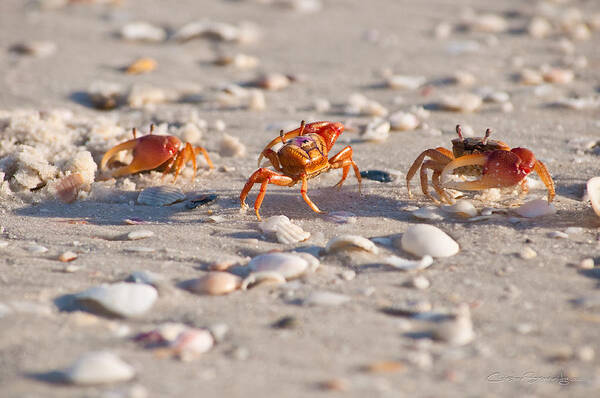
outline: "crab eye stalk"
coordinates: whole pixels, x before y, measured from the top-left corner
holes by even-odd
[[[284,129],[280,130],[280,136],[282,144],[285,144],[284,135],[284,130],[282,130]]]
[[[460,141],[463,142],[464,142],[464,137],[463,137],[461,128],[459,124],[457,124],[456,127],[456,132],[458,136]]]
[[[487,129],[486,130],[485,135],[482,140],[482,144],[485,145],[486,145],[489,138],[491,134],[491,129],[489,128]]]

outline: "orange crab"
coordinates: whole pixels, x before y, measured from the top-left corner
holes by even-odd
[[[292,186],[301,181],[301,193],[304,200],[312,210],[318,213],[323,213],[312,201],[307,195],[307,180],[315,177],[331,169],[343,168],[342,178],[335,186],[340,188],[348,175],[351,166],[354,170],[360,193],[361,176],[358,168],[352,157],[352,148],[347,146],[334,156],[328,159],[328,154],[337,139],[344,129],[344,124],[324,121],[306,124],[302,121],[300,127],[284,134],[282,129],[279,137],[273,140],[264,148],[258,160],[259,168],[262,157],[266,157],[270,162],[277,172],[264,168],[260,168],[251,175],[240,194],[241,208],[247,207],[245,200],[254,183],[261,183],[261,188],[255,202],[254,207],[257,218],[261,219],[259,211],[269,183],[282,186]],[[271,148],[280,141],[284,145],[276,152]]]
[[[202,147],[194,147],[189,143],[183,144],[180,139],[174,136],[157,135],[153,135],[155,125],[151,125],[149,134],[137,138],[137,132],[134,127],[132,131],[134,138],[115,146],[105,153],[101,161],[100,169],[104,170],[112,158],[119,152],[126,150],[132,150],[133,154],[133,159],[130,164],[111,170],[111,176],[116,177],[157,169],[164,170],[163,176],[170,172],[175,171],[174,181],[176,180],[183,166],[191,160],[192,162],[195,176],[197,168],[196,157],[198,154],[202,153],[211,170],[213,166],[206,150]]]
[[[492,130],[487,129],[484,138],[466,138],[462,136],[460,125],[456,125],[457,139],[452,140],[453,147],[451,151],[442,147],[424,150],[416,159],[407,173],[406,180],[409,197],[413,197],[410,190],[410,181],[420,168],[420,174],[421,186],[423,193],[436,203],[439,202],[428,192],[427,169],[433,170],[432,185],[442,200],[452,204],[453,201],[443,188],[462,190],[477,190],[515,186],[520,183],[523,193],[528,192],[528,186],[525,177],[534,170],[548,189],[548,203],[552,201],[555,195],[554,183],[544,163],[537,160],[532,152],[525,148],[511,148],[503,142],[489,139]],[[472,181],[452,182],[447,181],[451,174],[466,176],[479,176],[480,178]],[[429,160],[424,159],[429,156]]]

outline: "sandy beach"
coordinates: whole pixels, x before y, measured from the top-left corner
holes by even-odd
[[[600,3],[582,0],[506,1],[446,0],[369,2],[354,0],[135,1],[1,0],[0,13],[0,397],[298,397],[315,396],[378,397],[589,397],[600,394],[598,324],[600,320],[599,218],[591,208],[585,182],[600,174]],[[407,193],[406,172],[425,149],[452,148],[457,123],[467,137],[482,137],[487,128],[507,146],[528,148],[549,168],[557,194],[544,216],[528,217],[519,211],[526,202],[547,198],[547,188],[535,173],[529,174],[529,193],[516,189],[462,192],[472,214],[462,215],[447,206],[437,206],[421,192],[419,173],[411,180],[412,198]],[[301,120],[341,122],[346,128],[329,153],[330,157],[349,145],[360,171],[378,170],[389,182],[363,178],[361,194],[352,170],[341,189],[334,188],[343,171],[332,170],[308,181],[308,195],[326,214],[317,214],[303,201],[299,187],[269,186],[260,211],[263,221],[283,214],[305,236],[284,244],[258,221],[252,208],[261,184],[249,191],[247,211],[240,211],[239,195],[267,142],[299,127]],[[154,171],[113,178],[110,170],[98,169],[105,151],[131,138],[132,127],[146,135],[153,123],[156,135],[171,135],[206,149],[215,168],[211,169],[200,154],[196,176],[189,162],[177,178]],[[404,247],[409,231],[421,223],[436,226],[459,251],[427,262]],[[235,286],[222,295],[200,294],[189,286],[217,269],[228,273]],[[139,204],[138,194],[153,186],[173,186],[184,199],[165,207]],[[262,269],[260,254],[283,252],[301,270],[255,275]],[[60,181],[72,174],[82,175],[71,204],[59,200]],[[100,351],[112,353],[107,362],[73,366],[83,355]],[[111,302],[111,310],[89,298],[96,294]],[[121,154],[114,163],[128,164],[133,157]],[[352,235],[336,247],[332,239]],[[432,246],[444,246],[431,235]]]

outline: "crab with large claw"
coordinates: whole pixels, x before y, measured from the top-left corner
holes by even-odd
[[[130,150],[133,152],[133,159],[130,164],[119,167],[111,170],[111,176],[118,177],[154,169],[164,170],[163,176],[170,172],[175,172],[174,182],[176,180],[183,166],[191,160],[193,165],[194,172],[193,176],[195,176],[197,169],[196,156],[201,153],[212,170],[213,166],[206,150],[202,147],[194,147],[189,143],[183,144],[180,139],[174,136],[158,135],[154,135],[154,125],[150,126],[150,134],[142,136],[138,138],[136,129],[134,127],[132,131],[134,138],[117,145],[106,152],[101,161],[100,169],[105,170],[111,160],[121,151]]]
[[[413,197],[410,190],[410,181],[419,169],[420,171],[421,188],[424,194],[434,201],[438,202],[428,191],[427,170],[433,170],[432,179],[432,185],[442,201],[453,203],[445,188],[461,190],[481,190],[491,188],[511,187],[520,184],[524,194],[528,191],[528,187],[526,177],[533,171],[537,172],[548,191],[548,203],[552,201],[555,195],[554,183],[544,163],[537,160],[532,152],[525,148],[511,148],[503,142],[489,139],[492,130],[487,129],[484,138],[464,138],[459,124],[455,128],[459,138],[452,140],[453,147],[451,151],[442,147],[424,150],[414,162],[408,172],[406,179],[409,197]],[[463,176],[473,176],[481,178],[471,181],[448,181],[451,174]],[[426,156],[431,159],[425,160]]]
[[[258,169],[249,178],[240,195],[241,208],[247,207],[245,200],[254,183],[261,183],[261,188],[254,205],[256,216],[260,220],[259,211],[269,183],[282,186],[292,186],[301,181],[301,193],[304,200],[312,210],[318,213],[323,213],[307,195],[307,180],[315,177],[331,169],[342,168],[342,178],[335,186],[340,188],[347,177],[351,166],[358,181],[358,187],[360,193],[361,176],[358,168],[352,157],[353,150],[349,145],[342,149],[339,153],[328,159],[328,154],[337,139],[344,129],[344,124],[324,121],[306,124],[303,120],[300,127],[284,134],[283,130],[280,131],[280,137],[273,139],[263,150],[258,160]],[[268,159],[276,171],[265,168],[260,168],[260,162],[264,156]],[[277,152],[270,148],[280,142],[284,145]]]

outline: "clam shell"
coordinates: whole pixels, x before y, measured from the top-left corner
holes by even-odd
[[[270,235],[274,235],[278,242],[285,244],[291,244],[301,242],[307,240],[311,236],[310,232],[306,232],[300,227],[294,224],[284,215],[280,215],[267,218],[259,224],[259,227],[263,233]]]
[[[125,317],[129,317],[141,315],[147,312],[152,307],[158,296],[157,290],[153,287],[148,285],[121,282],[109,285],[105,284],[93,287],[75,295],[75,300],[92,311]]]
[[[600,177],[594,177],[587,182],[587,188],[588,196],[590,200],[592,207],[595,213],[600,217]]]
[[[208,273],[200,278],[189,281],[186,285],[186,289],[194,293],[210,295],[221,295],[229,293],[239,288],[242,282],[241,278],[239,276],[226,272],[213,271]]]
[[[518,214],[519,216],[530,218],[537,217],[556,213],[556,209],[552,203],[548,204],[547,200],[541,199],[537,199],[525,203],[514,211]]]
[[[254,272],[272,271],[281,274],[286,279],[294,278],[304,274],[309,267],[309,262],[305,259],[297,255],[289,253],[266,253],[253,258],[248,264],[249,269]]]
[[[434,257],[449,257],[457,254],[459,250],[459,245],[453,239],[440,229],[434,226],[426,224],[420,224],[409,227],[407,231],[402,235],[401,242],[402,249],[417,256],[422,257],[428,255]]]
[[[66,379],[71,383],[81,385],[88,385],[126,381],[132,379],[135,375],[135,370],[113,353],[105,351],[90,352],[82,356],[69,368],[64,373]]]
[[[378,249],[376,245],[371,241],[361,236],[355,235],[341,235],[330,240],[327,244],[325,250],[328,253],[333,253],[342,250],[362,250],[376,254],[378,253]]]
[[[185,199],[185,194],[178,188],[171,186],[158,186],[146,188],[138,195],[137,201],[139,204],[158,207],[161,206],[167,206]]]

